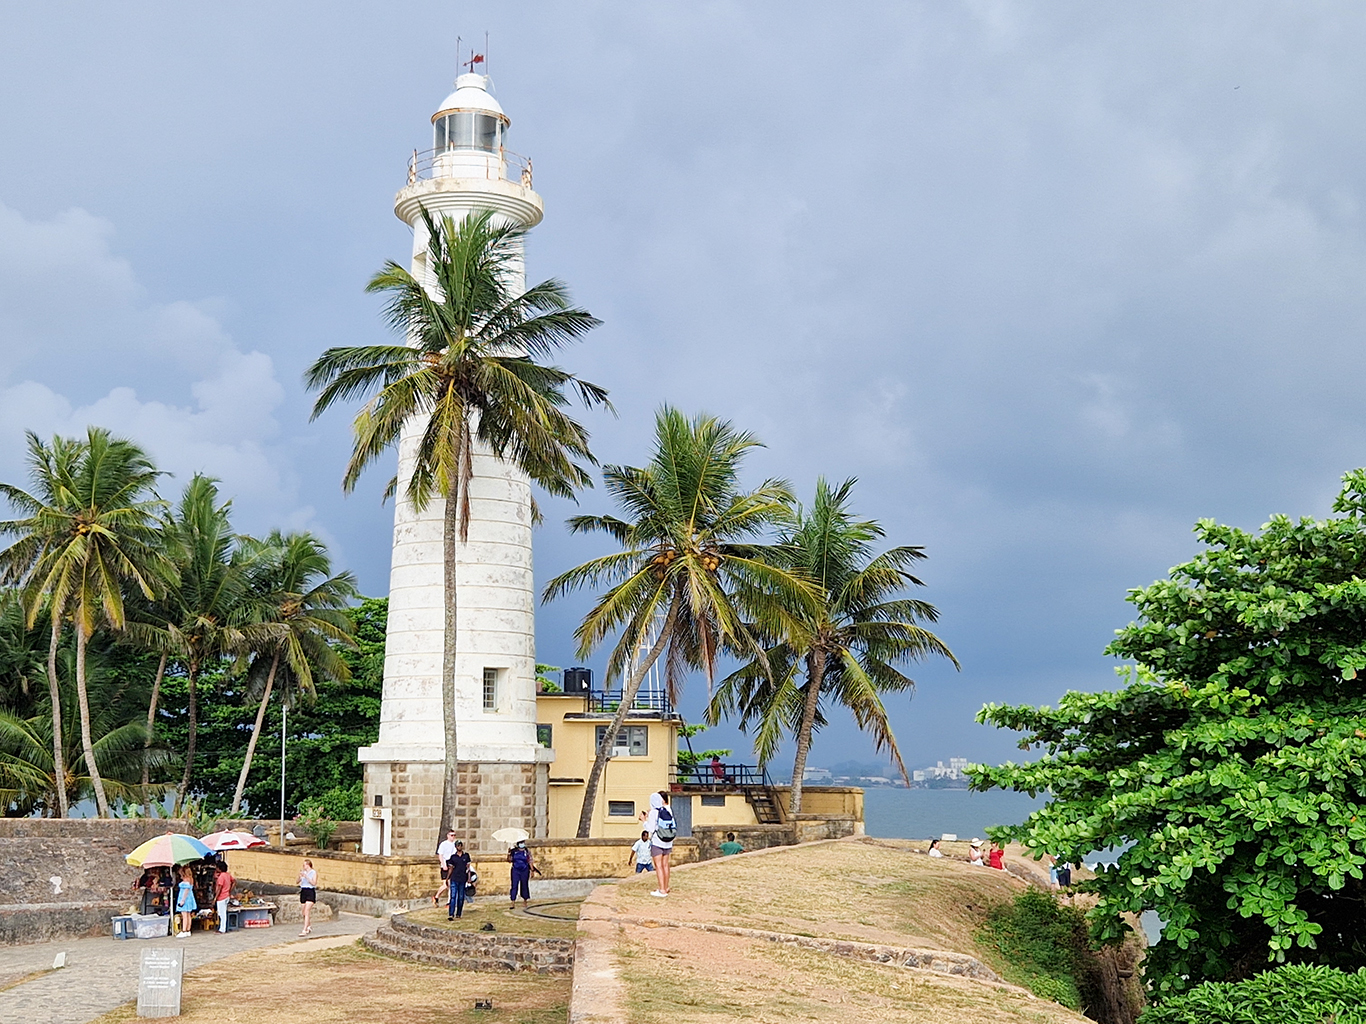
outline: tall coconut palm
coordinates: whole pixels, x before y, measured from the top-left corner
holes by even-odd
[[[198,719],[197,684],[202,671],[222,656],[244,654],[269,631],[255,620],[259,608],[252,584],[258,565],[258,552],[241,547],[230,523],[231,500],[221,500],[215,480],[197,473],[188,483],[177,506],[160,527],[176,571],[159,604],[164,624],[137,623],[133,627],[136,637],[149,633],[184,669],[187,685],[187,737],[182,776],[177,788],[177,807],[183,804],[190,790],[197,749]]]
[[[353,574],[345,572],[334,575],[325,545],[310,533],[282,534],[277,530],[261,543],[259,559],[263,566],[257,586],[264,591],[259,625],[269,628],[250,660],[249,679],[260,686],[260,702],[229,814],[238,813],[268,704],[279,675],[283,690],[307,696],[314,695],[314,676],[345,682],[350,676],[350,670],[333,645],[355,646],[354,624],[345,608],[359,596]]]
[[[336,402],[373,395],[354,419],[354,448],[342,481],[345,491],[353,489],[363,471],[398,441],[407,424],[419,431],[416,459],[405,495],[420,512],[434,500],[443,500],[444,624],[442,679],[445,755],[442,817],[449,822],[456,806],[458,778],[455,709],[458,545],[468,539],[473,454],[477,444],[517,466],[550,494],[569,497],[592,481],[580,462],[592,462],[587,431],[564,412],[571,391],[587,406],[608,405],[605,390],[546,362],[556,351],[600,323],[585,310],[572,306],[561,282],[546,280],[516,295],[510,290],[522,260],[522,229],[495,224],[490,212],[471,213],[457,225],[449,216],[438,221],[423,211],[429,241],[427,264],[435,285],[431,288],[391,261],[369,283],[366,290],[387,295],[386,318],[407,344],[337,347],[326,350],[305,375],[306,385],[320,392],[312,412],[315,418]]]
[[[29,431],[26,437],[32,494],[7,484],[0,484],[0,492],[24,518],[0,523],[0,535],[13,535],[18,539],[0,554],[0,581],[23,583],[21,598],[26,624],[31,625],[50,602],[50,596],[42,589],[42,577],[33,574],[34,566],[65,538],[67,524],[60,515],[45,514],[44,510],[59,508],[75,499],[64,488],[84,450],[80,440],[54,437],[50,447]],[[53,722],[52,736],[55,777],[62,781],[67,775],[60,739],[62,732],[62,711],[57,671],[57,653],[64,620],[61,612],[49,615],[49,638],[47,662],[47,675]],[[56,794],[60,817],[67,817],[69,807],[66,789],[59,785]]]
[[[4,495],[30,518],[0,524],[0,533],[19,534],[21,539],[7,551],[12,570],[22,574],[29,596],[29,613],[31,622],[45,594],[53,621],[69,618],[74,626],[76,644],[75,669],[83,751],[100,817],[109,815],[109,804],[92,745],[89,699],[85,676],[86,652],[91,635],[102,624],[121,630],[125,625],[124,588],[135,588],[150,599],[166,573],[166,560],[159,549],[157,515],[164,504],[153,491],[159,473],[144,452],[130,441],[115,438],[103,428],[89,427],[84,442],[65,441],[45,447],[33,433],[27,437],[37,496],[8,486]]]
[[[926,555],[920,546],[900,546],[876,555],[872,546],[885,532],[876,521],[856,519],[847,506],[855,482],[853,478],[833,487],[820,478],[812,507],[800,510],[797,522],[769,552],[777,564],[813,580],[821,597],[805,614],[789,617],[783,630],[767,634],[771,642],[764,659],[754,659],[721,682],[708,706],[707,719],[712,724],[734,712],[743,728],[754,727],[756,756],[767,763],[786,733],[796,737],[790,808],[794,815],[801,812],[804,769],[814,731],[826,722],[821,702],[846,706],[861,729],[870,733],[878,751],[886,750],[909,782],[881,694],[908,691],[916,684],[894,666],[934,655],[959,664],[947,645],[917,623],[937,621],[936,608],[923,601],[894,596],[909,586],[924,585],[908,569]]]
[[[657,414],[653,455],[646,467],[609,466],[604,469],[605,486],[624,516],[577,516],[568,521],[572,532],[605,532],[624,550],[587,562],[549,581],[543,596],[547,601],[584,587],[608,586],[575,632],[579,657],[586,658],[609,637],[618,637],[607,665],[606,684],[624,678],[622,699],[599,744],[587,784],[577,835],[589,837],[604,768],[646,673],[665,653],[665,679],[671,698],[676,699],[686,669],[703,669],[710,683],[718,654],[725,645],[746,651],[762,662],[762,650],[752,634],[787,629],[789,619],[814,598],[814,590],[799,575],[763,556],[757,543],[768,529],[789,522],[792,494],[786,482],[770,479],[748,493],[740,488],[739,472],[744,456],[761,442],[724,421],[703,415],[690,420],[668,405]]]

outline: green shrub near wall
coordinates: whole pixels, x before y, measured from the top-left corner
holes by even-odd
[[[1366,1024],[1366,969],[1351,973],[1320,965],[1287,965],[1240,982],[1206,983],[1145,1011],[1139,1019],[1139,1024]]]

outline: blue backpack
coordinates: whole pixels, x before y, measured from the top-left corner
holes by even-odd
[[[677,830],[674,818],[669,808],[665,806],[659,809],[655,833],[656,838],[663,842],[671,842],[677,837]]]

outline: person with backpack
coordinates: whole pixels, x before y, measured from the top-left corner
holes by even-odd
[[[508,852],[507,859],[511,866],[511,878],[510,901],[515,906],[519,890],[525,907],[529,907],[529,881],[532,874],[540,874],[540,870],[535,867],[531,852],[528,847],[525,840],[521,840]]]
[[[666,897],[669,892],[669,860],[677,831],[675,819],[668,805],[669,796],[665,790],[650,795],[650,810],[644,827],[650,834],[651,852],[659,887],[650,893],[655,897]]]

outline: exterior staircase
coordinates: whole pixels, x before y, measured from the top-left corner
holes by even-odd
[[[456,931],[416,924],[402,914],[394,914],[388,924],[362,939],[362,944],[375,952],[428,965],[462,970],[492,972],[516,972],[561,975],[573,973],[574,941],[570,939],[534,938],[496,933]]]
[[[775,790],[768,786],[744,786],[744,792],[746,799],[753,808],[758,824],[785,824],[785,817],[781,803]]]

